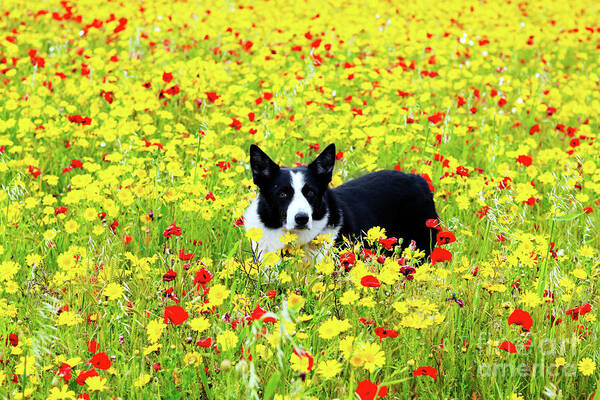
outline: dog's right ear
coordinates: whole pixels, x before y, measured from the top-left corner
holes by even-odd
[[[278,165],[270,159],[268,155],[261,150],[257,145],[252,144],[250,147],[250,162],[254,183],[258,186],[260,186],[277,175],[280,169]]]

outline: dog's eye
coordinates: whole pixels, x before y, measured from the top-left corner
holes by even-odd
[[[307,190],[305,194],[305,196],[310,197],[311,197],[315,196],[315,192],[312,190]]]
[[[289,195],[285,192],[280,192],[279,195],[280,198],[287,198],[288,196]]]

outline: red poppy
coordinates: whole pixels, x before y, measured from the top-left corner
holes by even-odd
[[[435,381],[437,378],[437,369],[431,366],[422,366],[413,371],[413,376],[420,376],[424,375],[429,376]]]
[[[124,235],[123,238],[125,245],[128,245],[132,240],[133,239],[132,236],[128,235]]]
[[[86,344],[89,352],[90,351],[92,353],[96,353],[99,349],[99,343],[94,340],[89,340],[91,341],[87,341]]]
[[[532,163],[532,157],[529,155],[521,155],[517,157],[516,161],[526,167],[530,166]]]
[[[451,243],[456,241],[456,238],[453,232],[449,231],[443,231],[438,233],[437,238],[437,242],[438,246],[439,246]]]
[[[379,386],[369,380],[364,380],[359,383],[355,392],[360,398],[362,400],[374,400],[376,396],[382,398],[387,395],[387,386]]]
[[[438,112],[428,117],[428,121],[432,123],[432,124],[436,124],[442,121],[445,117],[445,113],[442,112]]]
[[[174,221],[172,224],[167,227],[163,233],[163,236],[169,238],[173,235],[177,236],[181,236],[182,234],[181,227],[177,227]]]
[[[372,250],[367,248],[363,248],[362,250],[361,248],[360,254],[365,260],[369,260],[372,258],[373,254]]]
[[[516,324],[521,326],[523,330],[529,331],[531,329],[533,322],[531,317],[528,312],[518,308],[516,308],[508,318],[508,325]]]
[[[528,341],[523,344],[524,346],[526,351],[528,351],[530,349],[532,342],[532,337],[530,336]]]
[[[235,227],[239,226],[243,226],[244,224],[244,220],[243,216],[241,217],[240,217],[235,221],[234,226]]]
[[[184,251],[184,249],[180,249],[179,252],[179,256],[180,260],[184,261],[188,261],[192,259],[193,258],[195,254],[193,253],[186,254]]]
[[[82,168],[83,166],[82,162],[81,161],[77,159],[73,159],[71,162],[71,167],[76,168]]]
[[[380,337],[380,341],[384,338],[388,337],[390,338],[394,338],[398,337],[398,332],[397,332],[393,330],[387,330],[382,327],[376,327],[374,331],[376,335]]]
[[[550,321],[551,326],[559,325],[562,321],[562,319],[561,318],[557,318],[553,315],[552,314],[548,314],[546,318],[551,320]]]
[[[504,341],[504,342],[500,344],[498,348],[501,350],[504,350],[510,353],[517,353],[517,351],[516,347],[512,342],[508,341]]]
[[[63,364],[59,367],[59,370],[55,372],[56,375],[63,378],[65,382],[68,382],[72,377],[72,368],[69,364],[65,363],[61,363]]]
[[[361,285],[365,287],[380,287],[381,283],[379,282],[378,278],[372,275],[367,275],[362,277],[361,281]]]
[[[36,178],[41,174],[41,170],[38,168],[30,165],[28,168],[29,172],[31,173],[34,178]]]
[[[340,262],[342,266],[343,267],[348,271],[353,267],[356,261],[356,257],[354,253],[348,252],[346,252],[340,255]]]
[[[19,342],[19,338],[17,334],[11,334],[13,333],[9,334],[6,340],[7,345],[9,342],[13,347],[17,347]],[[2,337],[1,335],[0,338]]]
[[[273,317],[267,317],[263,319],[261,318],[268,312],[260,307],[260,305],[257,305],[255,309],[252,311],[251,316],[253,320],[258,320],[262,319],[264,323],[274,323],[278,321]]]
[[[452,256],[452,253],[445,249],[440,247],[435,247],[430,256],[432,261],[432,264],[435,264],[439,262],[443,262],[451,260]]]
[[[276,297],[277,293],[277,291],[275,290],[271,290],[267,292],[267,295],[270,299],[274,299]]]
[[[194,279],[194,284],[197,285],[203,285],[210,282],[213,278],[213,274],[209,271],[203,267],[195,274]]]
[[[382,246],[384,248],[387,250],[392,250],[392,246],[396,244],[398,241],[396,238],[392,237],[390,238],[385,239],[383,238],[379,238],[379,242]]]
[[[588,303],[586,303],[582,305],[571,309],[567,311],[566,310],[566,315],[570,315],[573,321],[574,320],[578,320],[579,316],[582,316],[586,314],[591,311],[591,305]]]
[[[60,206],[54,210],[54,213],[55,215],[62,214],[66,213],[67,209],[68,208],[64,206]]]
[[[232,122],[227,126],[229,126],[237,130],[240,130],[242,126],[242,123],[238,120],[236,118],[232,118]]]
[[[99,369],[106,370],[110,368],[111,364],[111,363],[110,359],[106,353],[102,352],[95,354],[92,358],[88,363]]]
[[[214,103],[220,96],[215,92],[205,92],[206,95],[210,103]]]
[[[172,73],[163,72],[162,80],[166,83],[170,83],[172,81],[173,77]]]
[[[166,93],[170,95],[175,95],[179,93],[180,93],[180,89],[178,85],[174,85],[166,90]]]
[[[540,130],[539,124],[536,124],[532,126],[529,131],[529,134],[532,135],[541,131]]]
[[[427,219],[425,225],[426,223],[426,227],[431,228],[437,229],[441,229],[439,225],[439,220],[437,219]]]
[[[164,322],[166,323],[170,322],[175,325],[178,325],[184,322],[188,319],[188,313],[181,307],[177,305],[172,305],[174,306],[169,306],[165,308],[164,315]]]
[[[77,384],[83,386],[88,378],[99,375],[95,368],[93,368],[89,370],[83,370],[81,371],[76,379]]]
[[[176,278],[177,274],[172,268],[163,275],[163,280],[164,282],[168,282],[172,281]]]
[[[212,343],[212,339],[209,337],[210,338],[202,339],[195,344],[201,347],[206,348],[210,347]]]

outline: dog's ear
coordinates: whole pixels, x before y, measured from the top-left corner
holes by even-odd
[[[252,144],[250,147],[250,162],[254,183],[258,186],[260,186],[270,179],[276,176],[280,169],[278,165],[270,159],[268,155],[261,150],[257,145]]]
[[[323,151],[308,167],[319,179],[327,184],[331,181],[336,158],[336,153],[335,144],[332,143],[326,147]]]

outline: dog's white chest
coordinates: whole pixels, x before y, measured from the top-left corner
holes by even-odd
[[[257,242],[251,241],[252,249],[257,258],[261,260],[265,253],[277,251],[285,247],[281,241],[281,237],[288,232],[282,228],[275,229],[266,227],[260,218],[258,211],[258,196],[251,203],[244,214],[244,224],[246,231],[252,228],[257,228],[263,231],[263,237]],[[340,229],[339,227],[332,228],[327,226],[328,213],[323,218],[318,220],[313,220],[311,229],[295,230],[290,232],[297,236],[296,243],[299,246],[306,246],[320,234],[331,234],[332,241],[335,240]]]

